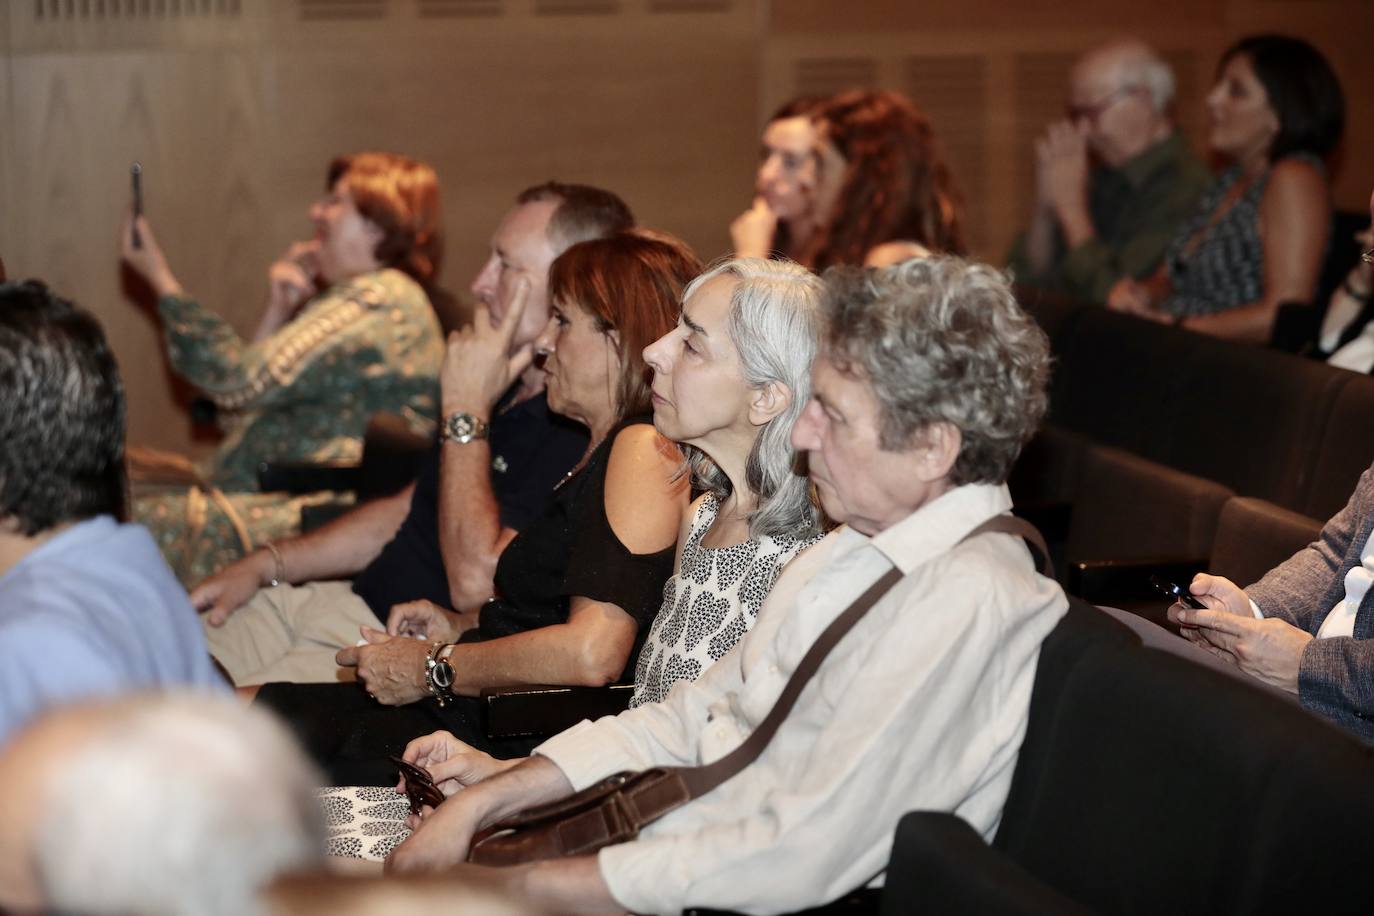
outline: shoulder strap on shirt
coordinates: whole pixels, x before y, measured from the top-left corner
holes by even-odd
[[[894,567],[877,580],[826,628],[804,656],[769,713],[762,722],[739,747],[716,762],[704,766],[675,768],[677,772],[692,799],[702,796],[739,773],[760,755],[789,713],[800,694],[829,653],[852,628],[904,575]],[[1050,578],[1049,552],[1041,535],[1029,522],[1008,514],[1002,514],[989,519],[965,535],[956,545],[981,535],[994,532],[1017,535],[1025,539],[1042,574]]]

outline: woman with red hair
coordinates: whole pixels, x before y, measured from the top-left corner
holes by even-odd
[[[225,436],[216,452],[197,466],[175,456],[155,456],[160,469],[177,466],[181,483],[174,492],[135,493],[134,516],[152,529],[167,558],[185,584],[195,582],[262,543],[297,530],[302,500],[257,493],[257,468],[264,462],[357,461],[368,419],[377,412],[400,412],[422,421],[436,416],[437,378],[443,355],[442,335],[425,289],[435,281],[443,251],[438,181],[428,164],[392,153],[368,152],[336,158],[328,170],[325,194],[310,207],[313,238],[295,243],[270,267],[267,301],[251,341],[243,339],[224,318],[184,293],[146,219],[131,219],[122,232],[122,258],[155,292],[172,368],[215,404]],[[138,478],[140,469],[137,453],[132,471]]]
[[[894,91],[853,89],[824,100],[809,98],[795,100],[778,111],[765,130],[763,158],[755,181],[759,195],[753,207],[731,225],[737,255],[744,257],[783,256],[819,271],[836,264],[881,266],[931,252],[963,254],[962,199],[928,119],[907,97]]]

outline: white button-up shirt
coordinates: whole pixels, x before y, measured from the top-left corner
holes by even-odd
[[[866,884],[880,884],[898,818],[913,809],[953,811],[990,839],[998,824],[1024,731],[1040,643],[1066,611],[1067,602],[1058,584],[1039,575],[1019,537],[992,533],[953,547],[971,529],[1011,506],[1005,486],[968,485],[956,488],[871,539],[847,527],[835,531],[786,566],[749,634],[695,683],[678,683],[664,701],[573,728],[538,747],[580,789],[618,770],[710,763],[734,749],[764,719],[806,651],[828,624],[894,564],[906,575],[831,652],[761,756],[735,778],[645,829],[637,841],[601,850],[598,867],[616,900],[636,913],[674,913],[691,906],[773,913],[814,906]]]

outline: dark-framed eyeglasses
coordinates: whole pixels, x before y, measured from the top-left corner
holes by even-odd
[[[1066,112],[1070,121],[1076,121],[1084,119],[1094,122],[1122,98],[1138,91],[1141,87],[1134,85],[1127,85],[1118,88],[1104,96],[1096,102],[1084,105],[1077,105],[1071,104],[1067,106]]]

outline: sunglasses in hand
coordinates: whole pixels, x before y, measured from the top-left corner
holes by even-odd
[[[435,785],[430,774],[424,769],[395,756],[387,758],[398,767],[404,781],[405,791],[412,813],[419,815],[423,806],[437,807],[445,800],[445,796]]]

